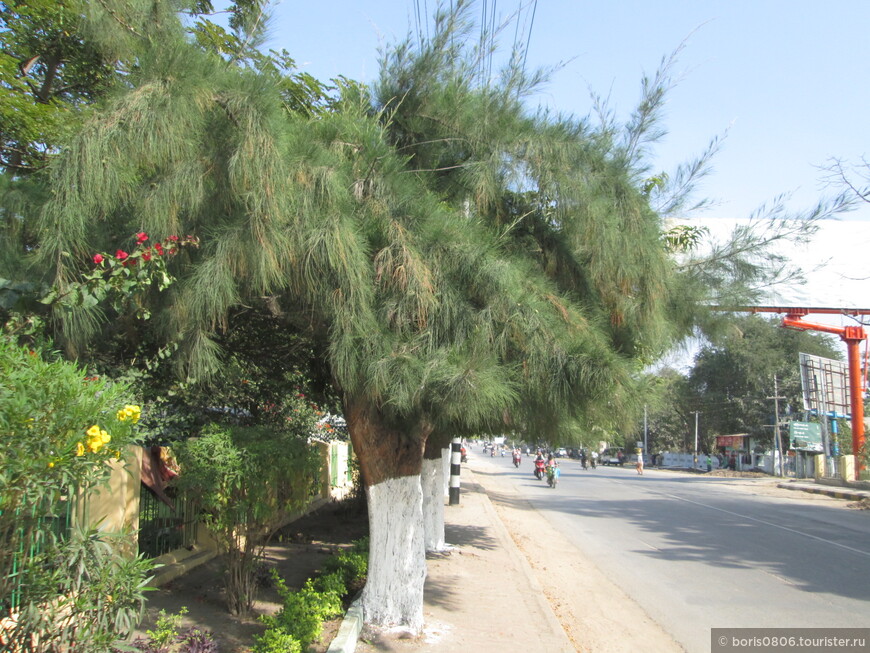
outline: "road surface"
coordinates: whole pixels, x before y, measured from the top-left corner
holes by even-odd
[[[628,596],[686,651],[709,651],[711,627],[870,627],[870,511],[849,510],[841,500],[775,489],[772,479],[736,479],[647,469],[641,477],[630,466],[582,470],[578,461],[562,459],[560,485],[554,490],[532,476],[528,457],[517,471],[509,459],[477,456],[471,461],[477,477],[493,494],[494,504],[514,509],[514,526],[523,520],[520,506],[527,516],[534,512]],[[633,628],[616,616],[610,628]],[[559,567],[554,559],[548,568]]]

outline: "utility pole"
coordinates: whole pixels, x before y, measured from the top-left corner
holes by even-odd
[[[647,406],[645,403],[644,408],[644,453],[648,453],[648,429],[647,410]]]
[[[698,468],[698,429],[699,411],[694,411],[695,419],[695,428],[694,449],[694,453],[693,460],[694,468]]]
[[[774,387],[774,397],[767,397],[768,400],[774,400],[775,404],[775,413],[774,438],[775,454],[779,460],[779,476],[784,477],[784,454],[782,447],[780,427],[779,406],[779,400],[786,398],[778,395],[778,383],[776,375],[773,375]],[[774,474],[776,474],[776,468],[774,467]]]

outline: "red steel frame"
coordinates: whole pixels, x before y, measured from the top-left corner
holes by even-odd
[[[848,361],[853,452],[856,456],[856,468],[861,469],[860,459],[857,454],[862,450],[865,441],[864,412],[863,395],[864,391],[859,348],[860,343],[868,338],[862,326],[849,326],[843,327],[807,322],[802,318],[809,314],[870,315],[870,309],[797,308],[777,307],[741,307],[732,310],[752,312],[785,313],[781,326],[795,329],[819,331],[838,335],[846,345]]]

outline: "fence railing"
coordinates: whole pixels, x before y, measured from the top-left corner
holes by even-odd
[[[192,547],[196,543],[199,516],[192,500],[168,488],[167,493],[174,501],[174,509],[169,506],[143,485],[141,491],[139,506],[139,525],[140,529],[138,538],[139,552],[147,557],[154,558],[176,549]]]
[[[72,524],[73,505],[67,496],[60,500],[42,508],[35,506],[31,508],[29,515],[20,509],[15,510],[15,534],[12,539],[14,550],[5,552],[9,557],[5,559],[3,567],[9,571],[0,586],[4,588],[4,596],[0,596],[0,607],[4,616],[15,613],[20,607],[22,597],[24,577],[23,571],[30,560],[44,552],[46,544],[51,537],[62,540],[68,537]]]

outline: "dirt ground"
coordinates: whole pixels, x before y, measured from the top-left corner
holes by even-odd
[[[221,653],[246,653],[255,642],[254,637],[266,629],[258,620],[259,615],[275,614],[280,608],[280,599],[274,588],[268,585],[262,587],[252,615],[246,618],[235,617],[228,612],[222,583],[224,565],[221,558],[216,558],[156,590],[149,593],[146,616],[136,633],[144,637],[146,630],[153,629],[160,610],[176,615],[184,606],[188,611],[182,621],[181,627],[195,626],[212,633]],[[362,510],[336,504],[330,504],[288,526],[276,535],[274,543],[265,550],[265,568],[275,568],[290,588],[298,588],[320,571],[325,560],[332,554],[368,533],[368,519],[363,505]],[[341,618],[325,623],[322,639],[310,648],[310,653],[325,653],[341,623]]]

